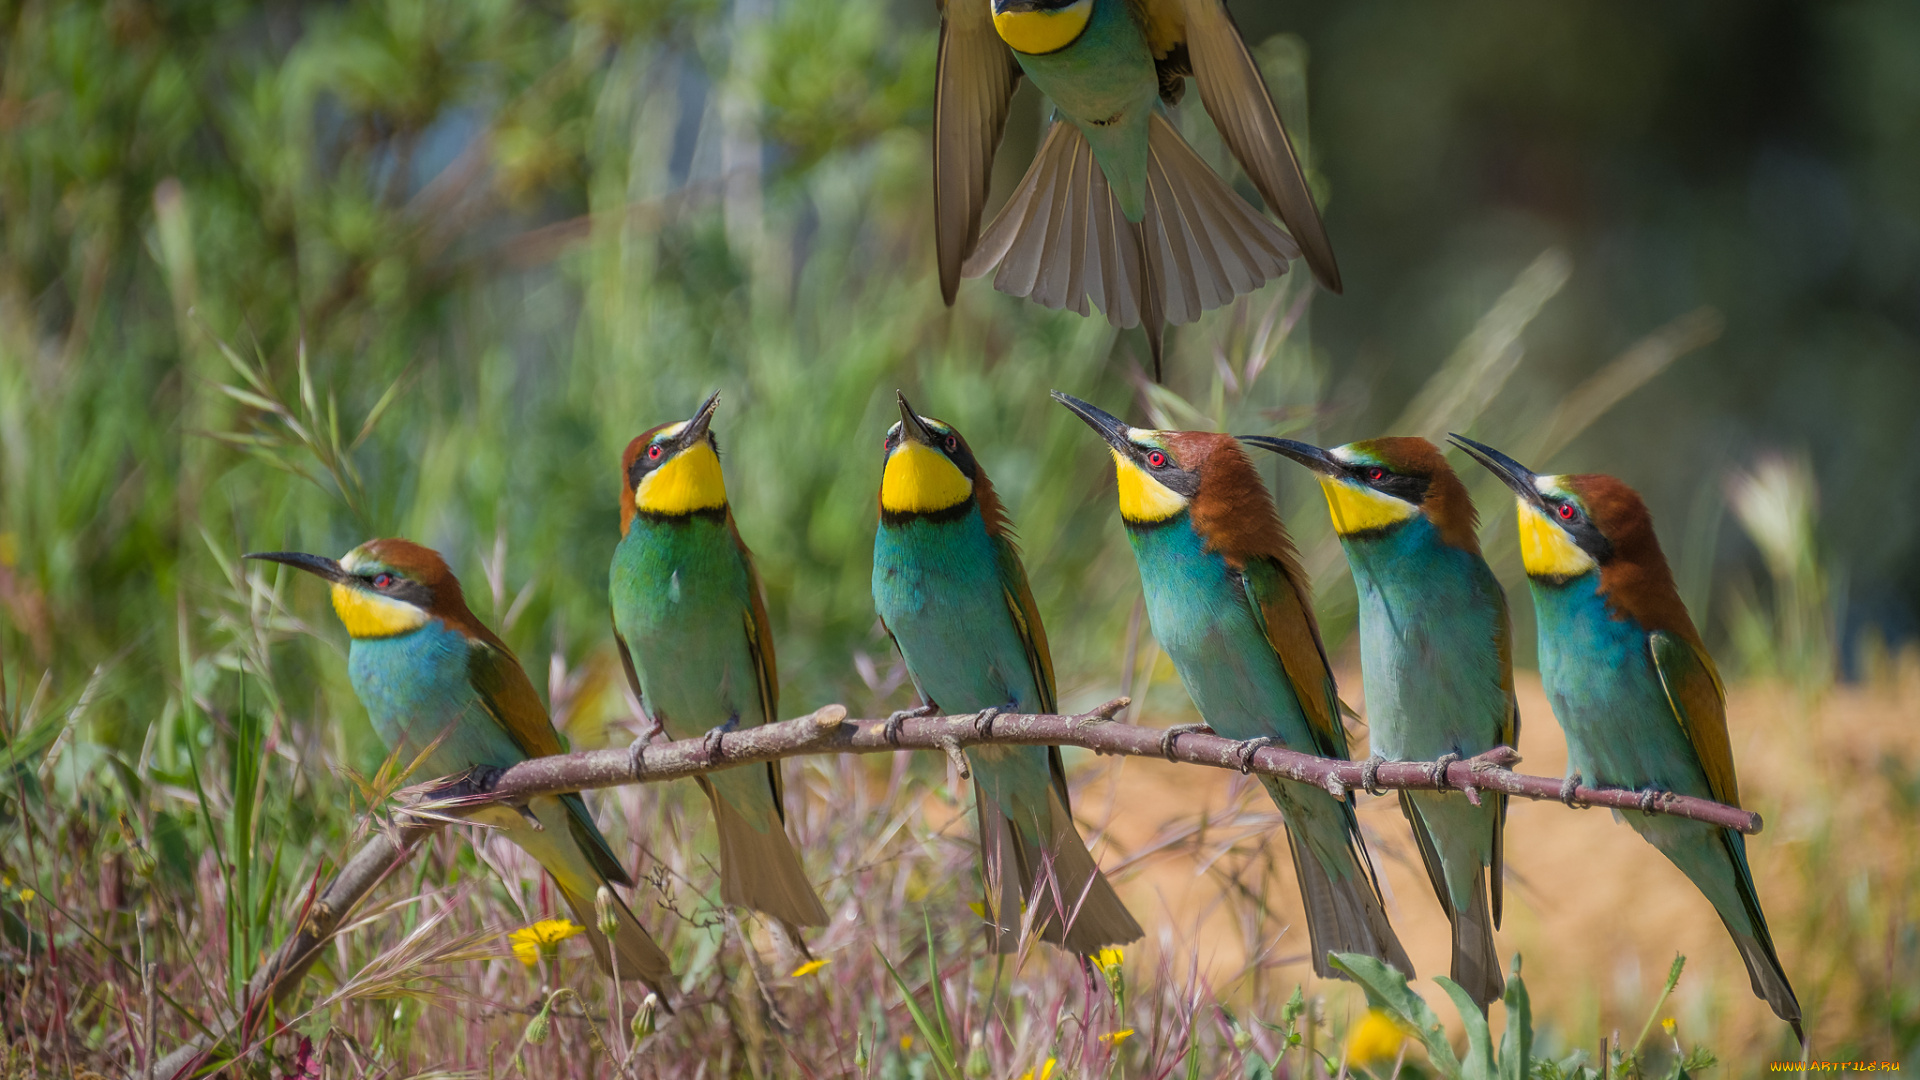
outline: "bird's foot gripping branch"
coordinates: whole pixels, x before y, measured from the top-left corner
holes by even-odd
[[[707,737],[535,758],[506,769],[493,788],[494,797],[514,801],[536,795],[691,777],[710,771],[715,760],[730,766],[812,754],[924,750],[940,752],[977,745],[1071,745],[1102,754],[1153,757],[1298,781],[1319,786],[1344,799],[1353,790],[1455,790],[1476,801],[1480,792],[1496,792],[1529,799],[1561,801],[1565,796],[1562,779],[1512,772],[1521,755],[1504,745],[1473,757],[1431,762],[1355,761],[1314,756],[1275,745],[1235,741],[1202,731],[1183,731],[1172,741],[1163,729],[1112,722],[1130,701],[1120,697],[1079,715],[997,713],[983,722],[979,713],[887,719],[847,719],[845,706],[831,704],[798,719],[719,734],[716,760]],[[1761,815],[1710,800],[1665,792],[1576,786],[1571,793],[1577,804],[1684,817],[1755,835],[1762,829]]]

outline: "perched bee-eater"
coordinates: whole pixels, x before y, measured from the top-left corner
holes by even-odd
[[[1202,432],[1138,430],[1085,402],[1056,391],[1053,396],[1093,427],[1109,444],[1115,464],[1121,515],[1139,568],[1150,623],[1207,725],[1224,738],[1277,743],[1302,752],[1344,759],[1347,747],[1336,691],[1295,551],[1257,470],[1232,436]],[[1386,916],[1352,803],[1311,784],[1263,776],[1263,783],[1285,819],[1292,857],[1305,905],[1314,971],[1329,978],[1328,952],[1359,952],[1379,958],[1412,977],[1414,971]]]
[[[649,717],[673,738],[684,739],[777,721],[778,682],[774,648],[759,580],[728,506],[717,443],[709,427],[720,397],[716,391],[689,420],[661,425],[633,439],[622,457],[621,538],[611,566],[610,591],[616,635],[629,678]],[[755,909],[793,926],[825,925],[826,914],[785,831],[781,775],[777,761],[718,770],[699,779],[714,808],[719,839],[722,901]]]
[[[1540,677],[1567,739],[1569,780],[1604,787],[1665,791],[1739,805],[1737,781],[1726,720],[1723,684],[1679,595],[1644,502],[1628,485],[1606,474],[1538,475],[1491,447],[1454,435],[1451,439],[1503,480],[1517,495],[1520,550],[1536,607]],[[1800,1007],[1784,973],[1762,911],[1739,831],[1669,815],[1621,811],[1627,822],[1689,877],[1716,909],[1745,960],[1753,990],[1804,1042]]]
[[[1047,640],[1005,512],[967,443],[949,424],[917,414],[900,394],[901,420],[887,432],[872,585],[876,609],[899,649],[916,688],[927,705],[948,713],[1002,710],[1020,713],[1056,713],[1056,689]],[[1082,956],[1141,937],[1142,931],[1102,875],[1073,823],[1060,752],[1053,746],[975,746],[966,751],[975,789],[989,920],[998,952],[1017,949],[1023,906],[1032,909],[1042,937]]]
[[[438,776],[462,775],[447,793],[479,794],[500,771],[529,758],[563,753],[563,746],[535,689],[510,649],[469,611],[459,583],[438,553],[401,538],[365,542],[338,561],[310,554],[279,552],[247,555],[305,570],[330,582],[332,605],[350,635],[349,677],[381,741],[404,761],[430,749],[422,766]],[[610,883],[633,884],[576,793],[535,796],[522,809],[489,802],[461,816],[498,830],[532,856],[550,875],[587,936],[602,972],[614,970],[607,940],[600,933],[595,904],[599,890]],[[612,943],[621,979],[640,979],[664,994],[671,978],[670,961],[629,910],[617,897],[612,904],[619,924]]]
[[[1477,517],[1466,489],[1433,443],[1418,437],[1388,437],[1326,449],[1291,440],[1253,436],[1242,440],[1289,457],[1317,473],[1357,586],[1363,683],[1372,750],[1376,758],[1397,761],[1468,757],[1517,742],[1518,716],[1512,678],[1510,621],[1504,593],[1480,552],[1475,532]],[[1502,841],[1506,796],[1488,792],[1477,807],[1457,793],[1401,791],[1400,798],[1433,888],[1452,925],[1451,976],[1483,1007],[1500,998],[1504,985],[1492,934],[1502,914]]]
[[[941,0],[942,26],[937,72],[934,163],[937,249],[943,297],[952,305],[961,276],[980,276],[998,266],[995,288],[1057,309],[1067,306],[1086,316],[1089,300],[1117,327],[1144,325],[1158,371],[1163,323],[1185,324],[1282,274],[1301,251],[1317,279],[1332,292],[1342,291],[1338,268],[1304,175],[1262,78],[1222,0]],[[1014,92],[1022,73],[1052,100],[1057,113],[1025,177],[984,235],[979,231],[992,165]],[[1291,237],[1240,198],[1179,135],[1164,110],[1181,98],[1186,75],[1194,75],[1205,110],[1267,204],[1291,231]]]

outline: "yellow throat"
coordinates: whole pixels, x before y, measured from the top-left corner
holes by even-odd
[[[937,450],[910,439],[904,439],[888,458],[884,469],[881,496],[882,510],[891,513],[934,513],[958,505],[973,496],[972,483],[951,460]]]
[[[641,512],[664,515],[680,515],[721,508],[726,505],[726,493],[720,462],[710,443],[704,440],[683,451],[644,477],[635,491],[635,506]]]
[[[1417,508],[1403,500],[1329,477],[1321,477],[1320,482],[1328,502],[1332,522],[1337,533],[1343,536],[1385,528],[1415,515]]]
[[[1140,524],[1149,524],[1170,519],[1186,509],[1188,499],[1162,484],[1137,464],[1117,451],[1112,451],[1116,466],[1116,475],[1120,508],[1124,521]]]
[[[397,636],[417,630],[428,621],[427,613],[413,605],[343,584],[336,583],[331,586],[331,599],[336,613],[353,639],[373,639]]]
[[[1078,39],[1087,26],[1092,12],[1093,0],[1078,0],[1068,6],[1049,11],[1027,10],[994,14],[993,19],[996,30],[1009,47],[1018,52],[1033,55],[1052,53],[1068,46]]]
[[[1529,501],[1520,500],[1518,504],[1518,522],[1521,554],[1526,572],[1533,577],[1576,577],[1594,570],[1598,565],[1597,561],[1583,549],[1540,508]]]

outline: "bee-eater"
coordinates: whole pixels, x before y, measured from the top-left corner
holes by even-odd
[[[1208,726],[1227,739],[1274,742],[1302,752],[1343,759],[1348,754],[1335,686],[1293,546],[1257,471],[1232,435],[1137,429],[1079,399],[1055,391],[1052,396],[1084,419],[1110,446],[1115,465],[1121,516],[1138,564],[1150,625]],[[1351,804],[1312,784],[1262,777],[1283,818],[1306,912],[1314,971],[1330,978],[1329,952],[1359,952],[1379,958],[1411,976],[1415,973],[1382,908],[1374,872]]]
[[[1144,325],[1158,372],[1163,323],[1185,324],[1284,273],[1290,260],[1302,253],[1324,287],[1341,292],[1339,271],[1299,162],[1261,76],[1222,0],[941,0],[942,26],[937,70],[934,163],[937,249],[943,296],[952,305],[960,276],[981,276],[998,265],[997,290],[1087,315],[1089,299],[1117,327]],[[979,231],[993,162],[1016,86],[1023,73],[1052,101],[1057,112],[1024,179],[984,235]],[[1186,75],[1195,76],[1205,110],[1267,204],[1292,232],[1290,236],[1241,199],[1179,135],[1164,109],[1181,98]]]
[[[1024,713],[1056,713],[1056,689],[1047,640],[1006,513],[966,441],[947,423],[917,414],[899,394],[900,420],[887,431],[872,584],[875,606],[924,702],[947,713],[1001,710]],[[989,921],[997,951],[1016,951],[1023,905],[1033,910],[1043,938],[1082,956],[1139,938],[1142,931],[1101,873],[1074,825],[1060,753],[1056,747],[975,746],[966,751],[976,796]]]
[[[1387,437],[1326,449],[1291,440],[1248,435],[1243,441],[1287,456],[1317,473],[1357,587],[1363,684],[1373,755],[1393,761],[1470,757],[1517,741],[1518,715],[1512,679],[1510,619],[1504,593],[1480,552],[1475,532],[1477,518],[1470,496],[1437,447],[1422,437]],[[1502,913],[1502,840],[1507,797],[1489,792],[1478,807],[1457,793],[1401,791],[1399,799],[1436,894],[1452,925],[1451,976],[1485,1009],[1505,988],[1492,935]]]
[[[483,791],[491,775],[529,758],[563,753],[563,746],[536,691],[508,646],[470,612],[457,579],[437,552],[403,539],[389,538],[365,542],[339,560],[288,551],[245,556],[290,565],[330,581],[333,608],[350,635],[349,676],[380,740],[404,761],[430,750],[421,766],[437,775],[467,778],[449,791]],[[532,856],[551,876],[588,938],[601,971],[613,971],[608,944],[599,930],[595,904],[599,889],[611,883],[634,884],[593,822],[579,794],[533,796],[522,810],[492,802],[461,816],[496,829]],[[612,903],[619,925],[613,941],[620,978],[642,980],[664,994],[671,978],[669,959],[618,898]]]
[[[1452,440],[1502,479],[1517,495],[1520,550],[1536,607],[1540,676],[1567,740],[1569,780],[1604,787],[1665,791],[1740,805],[1720,677],[1678,592],[1641,496],[1618,479],[1601,474],[1539,475],[1490,447],[1453,434]],[[1715,908],[1743,956],[1754,993],[1790,1024],[1804,1045],[1800,1007],[1785,975],[1765,920],[1739,831],[1668,815],[1621,811],[1628,823],[1687,875]]]
[[[622,459],[621,536],[611,565],[610,592],[617,641],[633,688],[650,718],[676,740],[777,721],[778,676],[761,584],[728,505],[717,442],[709,427],[720,397],[716,391],[689,420],[658,426],[632,440]],[[720,846],[722,901],[753,908],[793,926],[825,925],[826,914],[785,831],[781,775],[776,761],[718,770],[698,780],[713,804]]]

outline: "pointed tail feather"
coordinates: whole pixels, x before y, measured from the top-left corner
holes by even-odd
[[[1051,848],[1049,863],[1032,862],[1048,891],[1035,899],[1050,915],[1042,933],[1043,939],[1060,944],[1075,955],[1093,955],[1104,947],[1132,942],[1143,936],[1142,929],[1123,904],[1093,858],[1058,793],[1049,788]]]
[[[1416,973],[1385,914],[1370,877],[1354,859],[1338,879],[1331,875],[1288,825],[1286,833],[1305,907],[1314,972],[1324,978],[1343,977],[1326,962],[1329,952],[1357,952],[1372,956],[1392,965],[1411,978]]]
[[[992,951],[1009,956],[1018,951],[1021,938],[1023,899],[1027,892],[1026,884],[1031,877],[1026,846],[1019,841],[1010,821],[986,795],[977,780],[974,785],[981,840],[981,864],[985,891],[984,914]]]
[[[744,906],[797,926],[824,926],[829,919],[777,814],[769,813],[759,827],[711,786],[704,784],[714,808],[720,845],[723,902]]]
[[[1462,912],[1455,903],[1436,841],[1412,791],[1401,791],[1399,803],[1408,822],[1435,894],[1450,922],[1452,934],[1451,978],[1465,989],[1483,1011],[1504,993],[1504,980],[1492,934],[1498,914],[1490,908],[1485,867],[1476,874],[1469,908]],[[1496,817],[1493,856],[1496,867],[1499,863],[1499,826]]]
[[[1128,221],[1086,138],[1070,120],[1055,120],[1016,192],[986,230],[962,270],[973,278],[997,268],[994,288],[1054,308],[1089,314],[1089,302],[1119,328],[1145,325],[1158,363],[1164,323],[1184,325],[1281,275],[1300,250],[1289,235],[1238,196],[1184,140],[1162,114],[1149,117],[1146,216],[1137,224]]]
[[[643,981],[664,999],[668,994],[672,977],[670,961],[625,903],[616,896],[613,904],[619,924],[611,946],[618,952],[618,975],[621,981]],[[615,970],[607,939],[599,931],[594,898],[579,896],[562,885],[558,890],[566,901],[576,921],[587,929],[586,936],[592,948],[599,970],[604,974],[614,974]]]
[[[1756,996],[1766,1001],[1779,1018],[1789,1023],[1804,1049],[1806,1045],[1800,1005],[1788,981],[1771,937],[1746,858],[1744,838],[1731,830],[1721,830],[1721,839],[1733,864],[1735,881],[1751,931],[1741,928],[1724,912],[1720,912],[1724,924],[1738,947],[1749,973],[1752,990]]]

